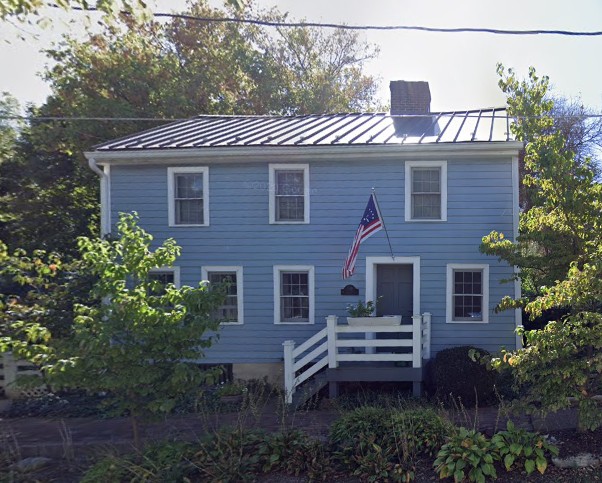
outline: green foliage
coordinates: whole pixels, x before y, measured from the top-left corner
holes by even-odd
[[[150,13],[147,8],[146,3],[142,0],[98,0],[91,2],[84,0],[56,0],[52,2],[48,2],[44,0],[0,0],[0,21],[12,19],[23,21],[29,16],[33,15],[37,16],[44,7],[53,6],[57,6],[67,11],[75,8],[86,10],[90,8],[94,8],[102,12],[106,20],[113,20],[122,12],[127,12],[135,15],[141,19],[148,19]],[[50,19],[42,16],[37,23],[38,26],[43,27],[50,23]]]
[[[602,386],[602,321],[600,300],[602,296],[602,185],[595,181],[595,172],[589,159],[578,158],[568,147],[561,130],[554,128],[554,122],[550,114],[554,104],[546,98],[549,82],[547,77],[539,78],[532,67],[527,80],[519,81],[512,70],[506,71],[499,65],[500,87],[508,96],[509,114],[517,118],[511,129],[518,140],[525,141],[523,185],[530,201],[520,216],[518,239],[512,242],[496,231],[483,238],[482,251],[518,266],[527,297],[522,300],[504,299],[499,307],[503,309],[523,306],[533,319],[553,309],[561,309],[566,315],[551,323],[542,331],[524,332],[528,347],[524,351],[507,352],[492,361],[493,368],[512,367],[517,384],[524,388],[523,401],[529,404],[532,410],[553,411],[570,405],[569,397],[578,399],[580,429],[594,429],[602,424],[602,416],[593,399]]]
[[[347,311],[350,317],[369,317],[374,314],[378,301],[367,301],[364,305],[364,302],[360,300],[355,304],[351,304],[347,306]]]
[[[144,118],[159,121],[37,121],[20,129],[17,144],[9,159],[0,164],[0,236],[11,248],[40,249],[71,255],[77,253],[75,238],[98,233],[98,178],[88,167],[82,153],[101,142],[160,125],[160,119],[179,119],[201,114],[300,114],[365,110],[376,108],[376,79],[363,73],[363,64],[376,56],[376,49],[363,41],[358,32],[304,28],[275,30],[253,25],[203,22],[175,17],[167,21],[138,23],[129,15],[82,39],[68,36],[57,46],[47,51],[50,66],[44,74],[52,93],[42,107],[29,109],[28,115],[37,117]],[[262,19],[279,19],[285,16],[277,11],[262,12],[250,3],[231,0],[231,7],[212,8],[206,0],[190,2],[184,15],[221,18],[241,15]],[[16,131],[8,126],[8,146],[12,146]],[[106,6],[120,2],[102,0]],[[0,153],[4,144],[0,133]]]
[[[472,482],[483,483],[488,477],[497,478],[494,462],[499,458],[492,443],[482,434],[473,430],[468,430],[464,428],[460,428],[457,434],[450,437],[448,442],[442,446],[433,465],[441,478],[453,478],[455,482],[461,482],[467,479]]]
[[[466,407],[473,407],[479,404],[486,404],[492,401],[495,396],[494,390],[495,374],[479,363],[474,361],[469,355],[474,351],[483,354],[489,354],[485,350],[467,346],[462,346],[442,350],[438,352],[433,362],[432,369],[433,384],[437,395],[444,402],[459,403]]]
[[[122,456],[110,455],[101,459],[88,469],[81,479],[81,483],[95,483],[99,481],[117,482],[184,481],[187,475],[193,473],[193,468],[189,460],[193,454],[193,444],[176,441],[163,441],[146,446],[143,451],[138,454],[133,454]]]
[[[12,351],[27,359],[33,358],[35,354],[42,354],[49,351],[51,339],[58,340],[67,338],[72,332],[75,306],[85,300],[92,305],[96,301],[88,295],[95,279],[83,270],[80,261],[64,262],[58,254],[37,250],[30,254],[20,249],[10,254],[6,245],[0,241],[0,351]]]
[[[514,467],[522,465],[529,475],[536,469],[543,475],[548,465],[547,455],[558,456],[558,448],[550,443],[544,438],[537,434],[529,432],[523,429],[516,428],[512,422],[508,421],[506,431],[501,431],[497,433],[492,437],[491,442],[493,446],[497,451],[504,466],[507,471],[511,471]]]
[[[247,388],[243,384],[235,383],[226,383],[219,386],[216,390],[216,395],[221,397],[222,396],[230,396],[241,395],[247,392]]]
[[[431,456],[455,430],[454,426],[432,409],[428,408],[407,409],[374,407],[366,406],[346,413],[331,426],[330,441],[343,465],[351,469],[354,474],[371,481],[411,481],[414,476],[414,466],[415,458],[420,455]]]
[[[97,278],[92,292],[95,298],[106,301],[100,304],[76,306],[76,316],[69,337],[53,340],[49,331],[44,326],[32,324],[25,330],[26,340],[5,340],[19,356],[28,358],[40,366],[54,386],[81,388],[95,392],[107,392],[118,414],[146,417],[171,411],[179,400],[209,378],[210,373],[201,371],[194,362],[203,357],[203,350],[211,345],[216,335],[207,332],[217,330],[220,323],[211,319],[210,314],[223,301],[223,294],[218,290],[209,290],[206,286],[177,288],[171,283],[159,290],[158,281],[148,278],[153,269],[172,266],[181,251],[172,238],[151,251],[152,237],[137,225],[137,216],[122,214],[117,225],[119,236],[115,241],[83,238],[79,241],[82,257],[83,271]]]

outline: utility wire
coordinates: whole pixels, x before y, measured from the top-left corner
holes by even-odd
[[[253,19],[230,17],[217,18],[215,17],[199,17],[185,14],[163,13],[153,13],[153,16],[158,18],[165,17],[204,22],[231,23],[238,23],[274,27],[290,28],[301,27],[312,27],[351,30],[403,31],[416,31],[442,33],[482,33],[502,35],[551,35],[574,36],[602,36],[602,31],[577,31],[542,29],[521,30],[486,28],[477,28],[467,27],[449,28],[405,25],[354,25],[334,23],[314,22],[288,22]]]
[[[152,16],[156,18],[172,18],[202,22],[225,23],[234,23],[256,25],[269,27],[284,28],[312,27],[351,30],[401,31],[416,31],[436,33],[482,33],[500,35],[554,35],[578,37],[582,36],[591,37],[602,36],[602,31],[578,31],[551,29],[529,29],[525,30],[515,29],[505,29],[474,27],[461,27],[451,28],[410,25],[365,25],[323,22],[312,22],[302,21],[294,22],[234,17],[203,17],[185,14],[158,12],[152,12]],[[92,12],[98,11],[97,8],[72,7],[73,10]],[[130,12],[122,12],[122,13],[130,16]],[[54,8],[60,8],[56,4]]]

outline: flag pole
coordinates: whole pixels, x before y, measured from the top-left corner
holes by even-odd
[[[394,260],[395,260],[395,256],[393,252],[388,232],[386,225],[384,221],[384,217],[382,216],[382,212],[379,205],[376,194],[376,191],[374,187],[372,187],[372,194],[374,197],[375,203],[377,207],[382,224],[385,231],[392,258]]]

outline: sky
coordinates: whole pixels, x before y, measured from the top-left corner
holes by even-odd
[[[549,76],[556,94],[572,98],[580,97],[584,104],[598,112],[602,110],[602,37],[530,36],[508,36],[468,33],[385,32],[369,31],[362,34],[363,39],[380,47],[380,56],[366,65],[365,71],[380,80],[379,98],[383,102],[388,102],[389,94],[388,88],[390,80],[424,80],[430,83],[432,111],[504,106],[504,97],[497,85],[496,64],[500,62],[515,69],[520,76],[526,76],[529,66],[534,66],[539,74]],[[602,31],[602,0],[504,0],[345,0],[255,0],[256,4],[265,9],[275,6],[293,18],[311,21],[356,24],[395,25],[416,25],[434,27],[474,27],[508,29],[554,29],[584,31]],[[0,91],[8,91],[22,103],[42,104],[51,90],[39,76],[48,60],[39,50],[50,47],[67,31],[77,34],[83,31],[81,13],[62,14],[52,16],[52,27],[44,30],[33,26],[21,26],[20,29],[39,34],[38,40],[28,36],[26,41],[17,40],[18,28],[5,24],[0,27]],[[186,4],[183,0],[156,0],[153,10],[159,12],[178,11]],[[210,0],[211,5],[220,6],[222,0]],[[68,25],[65,20],[70,18],[75,22]]]

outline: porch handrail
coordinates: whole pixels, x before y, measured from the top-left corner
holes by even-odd
[[[326,327],[314,335],[297,347],[295,341],[289,340],[283,342],[284,350],[284,380],[286,400],[290,404],[297,387],[327,365],[331,368],[337,368],[340,362],[400,361],[410,362],[412,368],[421,368],[423,357],[430,358],[430,331],[431,313],[425,313],[421,315],[412,315],[412,325],[397,325],[391,326],[379,325],[354,326],[338,325],[338,317],[334,315],[326,316]],[[395,349],[403,347],[412,349],[405,353],[368,353],[359,354],[339,353],[339,348],[375,348],[375,347]],[[374,339],[366,339],[367,333],[389,333],[398,334],[411,333],[412,338]],[[338,334],[353,334],[351,333],[363,334],[363,338],[339,338]]]

